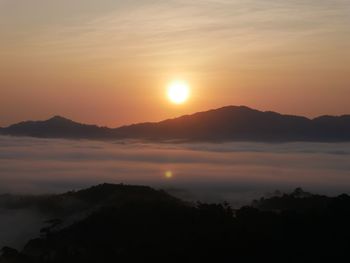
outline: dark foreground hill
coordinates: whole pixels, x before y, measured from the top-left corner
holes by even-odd
[[[309,119],[301,116],[284,115],[273,112],[264,112],[256,110],[243,106],[231,106],[222,108],[188,115],[155,123],[143,123],[120,127],[114,129],[92,125],[85,125],[57,116],[46,121],[31,121],[19,123],[0,130],[1,134],[20,136],[29,136],[49,138],[78,138],[101,139],[143,139],[157,141],[171,140],[188,141],[285,141],[350,141],[350,115],[338,116],[324,116],[313,119]]]
[[[43,229],[41,238],[31,239],[21,252],[5,247],[0,262],[65,262],[69,263],[90,262],[241,262],[348,262],[350,258],[348,251],[350,247],[350,196],[342,195],[334,198],[307,193],[298,188],[292,194],[283,194],[270,198],[264,198],[254,201],[252,205],[233,210],[228,205],[214,204],[188,204],[159,191],[146,187],[138,187],[118,185],[102,185],[75,193],[67,193],[86,203],[100,204],[86,217],[62,228],[59,219],[49,221],[49,225]]]

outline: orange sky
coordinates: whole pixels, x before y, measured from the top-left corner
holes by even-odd
[[[154,121],[202,110],[229,105],[247,105],[254,108],[309,116],[350,113],[350,2],[346,0],[293,0],[289,1],[275,0],[165,0],[161,1],[141,0],[134,1],[106,0],[62,0],[58,1],[36,0],[0,0],[0,127],[26,119],[44,119],[57,114],[83,122],[111,126],[143,121]],[[182,105],[172,105],[166,98],[166,85],[174,79],[185,79],[192,88],[190,101]]]

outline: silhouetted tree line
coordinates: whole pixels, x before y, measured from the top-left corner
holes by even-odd
[[[3,248],[3,255],[0,262],[73,262],[203,262],[350,262],[350,197],[344,194],[337,197],[329,197],[307,193],[298,187],[294,192],[254,201],[252,205],[234,210],[227,204],[207,204],[199,203],[192,205],[181,201],[165,193],[147,188],[124,186],[103,185],[72,194],[84,195],[88,199],[100,198],[104,194],[104,200],[111,200],[87,217],[67,227],[57,228],[61,221],[57,220],[50,221],[46,231],[47,235],[29,241],[21,252],[8,248]],[[114,205],[112,201],[115,196],[123,199]]]

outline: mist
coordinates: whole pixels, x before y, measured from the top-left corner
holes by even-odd
[[[227,201],[237,207],[250,203],[253,199],[269,194],[275,190],[290,191],[297,187],[302,187],[309,191],[321,194],[334,195],[350,192],[350,143],[279,143],[272,144],[262,143],[235,142],[222,144],[206,143],[176,144],[156,144],[137,141],[122,141],[106,142],[82,140],[42,139],[20,137],[0,136],[0,194],[53,194],[80,189],[105,182],[144,185],[166,190],[171,194],[188,201],[219,202]],[[3,201],[0,205],[0,246],[9,245],[19,249],[27,239],[37,236],[44,220],[48,215],[31,208],[7,209]],[[166,176],[167,171],[172,173],[170,178]]]
[[[74,189],[78,189],[105,182],[111,183],[144,184],[158,188],[169,189],[195,199],[200,198],[215,201],[242,199],[260,195],[276,189],[292,189],[300,186],[319,193],[332,194],[348,191],[350,184],[350,143],[283,143],[277,144],[238,142],[219,144],[202,143],[192,144],[156,144],[132,141],[125,141],[105,142],[82,140],[40,139],[20,137],[11,137],[1,136],[0,141],[0,193],[57,193]],[[166,178],[165,174],[168,170],[172,172],[172,178]]]

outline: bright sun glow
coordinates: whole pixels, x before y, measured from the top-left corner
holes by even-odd
[[[174,81],[168,86],[168,90],[167,94],[170,101],[176,104],[181,104],[187,101],[189,97],[190,93],[189,86],[186,82],[180,81]]]
[[[173,172],[171,171],[166,171],[165,174],[165,178],[167,179],[171,179],[173,176]]]

